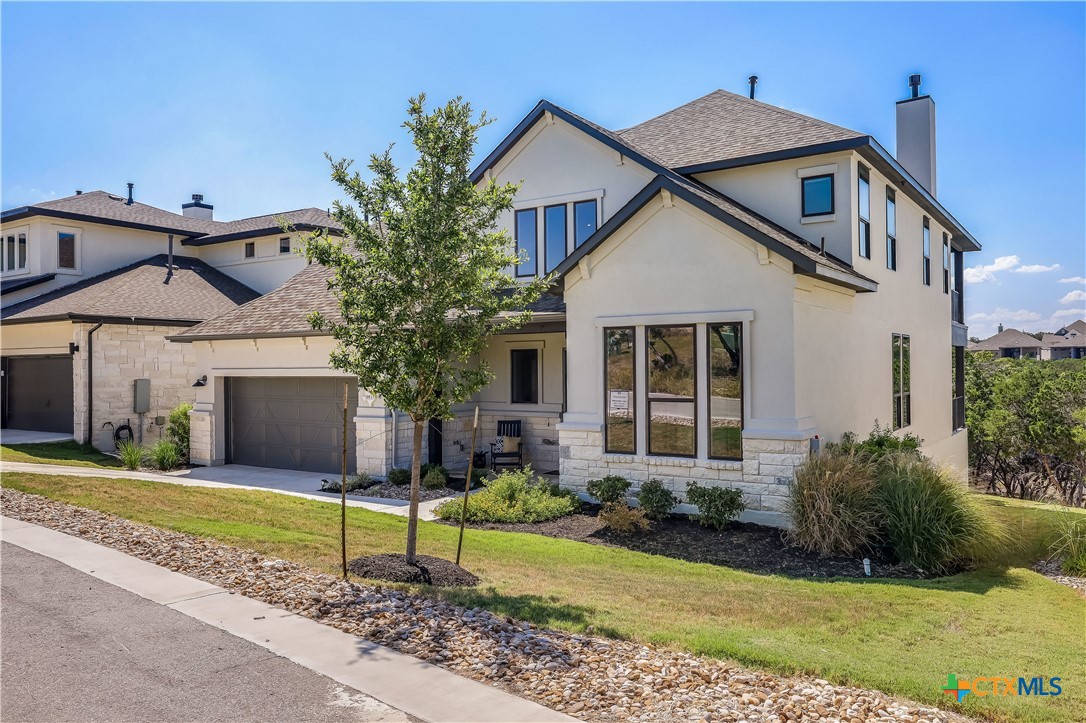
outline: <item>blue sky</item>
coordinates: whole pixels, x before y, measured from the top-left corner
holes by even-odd
[[[1000,322],[1025,329],[1053,329],[1086,313],[1086,38],[1086,11],[1082,3],[754,4],[215,4],[30,4],[2,3],[2,206],[6,208],[95,188],[121,193],[130,180],[142,202],[175,210],[196,191],[216,206],[216,218],[231,219],[307,206],[327,207],[336,195],[322,153],[364,159],[393,140],[401,141],[398,157],[407,162],[400,125],[407,97],[424,90],[435,102],[460,94],[500,119],[480,137],[483,155],[543,96],[610,128],[624,128],[719,87],[744,93],[747,75],[759,74],[758,98],[864,132],[894,147],[894,102],[905,96],[907,74],[920,71],[938,106],[939,199],[983,242],[984,251],[968,255],[970,333],[985,336]]]

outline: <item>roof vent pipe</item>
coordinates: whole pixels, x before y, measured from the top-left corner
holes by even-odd
[[[169,284],[174,272],[173,256],[174,248],[174,234],[168,234],[168,248],[167,273],[163,284]]]
[[[128,197],[126,203],[128,205],[132,205],[133,201],[133,193],[134,183],[130,182],[127,183],[128,193]]]
[[[913,74],[909,76],[909,85],[911,89],[911,97],[915,99],[919,97],[919,90],[921,83],[921,74]]]
[[[757,84],[759,79],[757,75],[752,75],[748,77],[749,89],[749,98],[754,100],[755,96],[755,87]]]

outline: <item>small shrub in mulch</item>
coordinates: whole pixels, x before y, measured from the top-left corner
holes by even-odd
[[[437,587],[472,587],[478,584],[479,578],[450,561],[426,555],[416,555],[416,564],[412,565],[408,564],[404,555],[396,554],[380,554],[355,559],[349,563],[348,568],[351,572],[361,577],[399,583],[425,584]]]
[[[607,475],[601,479],[588,481],[586,491],[602,505],[624,501],[631,485],[630,481],[623,477],[616,475]]]
[[[607,528],[619,534],[630,534],[644,532],[649,529],[650,523],[643,509],[639,508],[632,508],[624,502],[612,502],[604,505],[598,515],[600,522]]]

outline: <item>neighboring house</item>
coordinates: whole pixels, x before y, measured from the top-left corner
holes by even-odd
[[[472,408],[481,405],[485,440],[500,419],[522,419],[526,458],[539,471],[560,470],[562,485],[582,490],[589,479],[617,472],[638,482],[657,477],[681,494],[690,481],[742,488],[751,509],[776,514],[785,508],[794,469],[807,457],[815,439],[832,440],[849,430],[865,434],[877,420],[921,437],[929,454],[967,469],[964,393],[963,253],[980,249],[978,242],[936,199],[934,102],[919,94],[916,76],[912,97],[899,103],[897,158],[870,136],[720,90],[625,131],[610,131],[543,100],[477,168],[475,180],[521,183],[514,208],[501,222],[528,262],[515,270],[521,276],[553,274],[556,285],[528,328],[493,338],[485,355],[497,379],[451,420],[431,428],[428,456],[449,466],[466,465]],[[343,389],[327,362],[332,341],[304,322],[307,310],[336,308],[319,270],[310,267],[273,293],[171,338],[191,345],[207,385],[197,390],[193,422],[193,458],[209,464],[237,461],[335,470],[330,447],[342,420],[335,413]],[[403,418],[370,394],[357,393],[352,467],[379,475],[407,461],[410,447]],[[306,455],[318,439],[327,455]]]
[[[1043,334],[1041,342],[1049,348],[1049,358],[1056,359],[1074,358],[1075,359],[1086,358],[1086,321],[1081,319],[1060,329],[1054,334]]]
[[[1001,358],[1020,358],[1045,360],[1071,358],[1086,358],[1086,321],[1080,320],[1060,329],[1055,333],[1043,333],[1040,339],[1033,335],[1012,328],[1004,329],[1001,323],[996,334],[986,339],[970,343],[968,349],[973,352],[990,352]]]
[[[97,191],[4,211],[0,219],[0,287],[2,294],[2,408],[0,418],[3,427],[72,433],[77,440],[100,443],[102,427],[132,419],[137,436],[154,428],[154,421],[182,401],[193,402],[195,374],[190,350],[164,341],[182,328],[222,314],[276,287],[306,265],[296,251],[296,234],[283,233],[278,219],[285,218],[301,231],[334,226],[324,211],[308,209],[229,222],[213,220],[213,208],[198,195],[177,214],[133,201],[130,188],[128,198]],[[134,380],[150,379],[149,411],[136,413]],[[171,274],[167,262],[172,253],[174,266]]]

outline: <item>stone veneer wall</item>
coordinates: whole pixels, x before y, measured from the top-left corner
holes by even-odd
[[[546,414],[537,412],[527,415],[519,414],[513,411],[495,413],[480,411],[476,450],[488,452],[488,470],[490,465],[490,444],[496,440],[498,420],[520,419],[522,423],[521,441],[524,463],[531,466],[534,471],[544,473],[559,469],[559,434],[555,426],[561,421],[558,413]],[[452,420],[443,423],[443,444],[442,453],[443,465],[451,469],[466,470],[471,439],[474,410],[460,413]],[[465,446],[462,452],[457,442]]]
[[[588,481],[613,473],[632,480],[634,489],[649,479],[658,479],[684,501],[688,484],[693,480],[703,486],[733,487],[743,492],[748,509],[775,512],[785,512],[795,468],[808,458],[809,440],[743,439],[743,461],[733,461],[613,454],[603,452],[603,433],[598,431],[562,430],[560,438],[560,480],[562,486],[584,493]]]
[[[142,438],[145,443],[157,441],[165,432],[165,426],[154,425],[155,416],[168,417],[170,411],[181,403],[194,401],[195,355],[190,345],[170,343],[165,338],[182,330],[176,326],[104,324],[93,335],[93,419],[87,420],[87,334],[93,324],[77,324],[74,340],[80,347],[73,369],[75,424],[74,435],[76,439],[85,440],[96,446],[107,446],[101,444],[101,430],[105,422],[119,424],[130,419],[136,440],[140,438],[138,415],[133,412],[134,395],[133,380],[140,378],[150,379],[150,411],[143,416]]]

